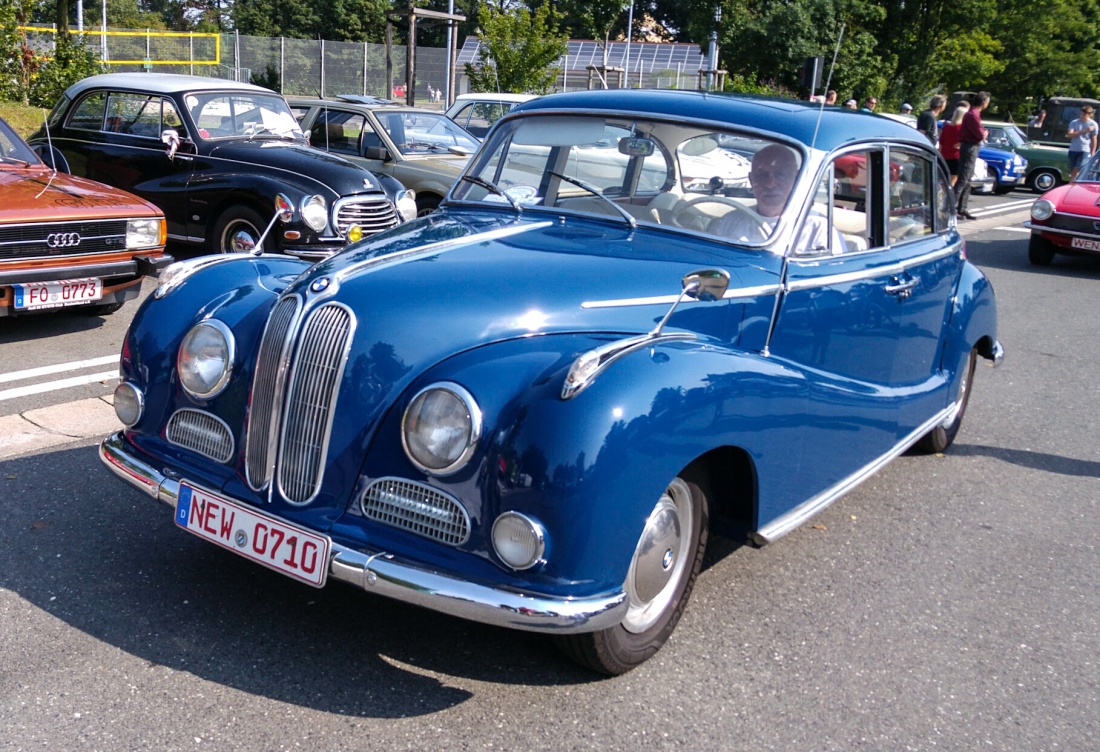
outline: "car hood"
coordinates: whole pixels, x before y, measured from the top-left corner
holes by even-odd
[[[217,142],[207,152],[210,156],[242,163],[275,168],[292,172],[328,186],[339,195],[346,195],[367,192],[383,192],[378,180],[370,172],[340,157],[303,144],[277,140],[258,138],[251,141],[241,139]]]
[[[1100,217],[1100,183],[1075,183],[1063,186],[1043,196],[1054,201],[1059,212],[1080,214],[1086,216]]]
[[[0,207],[0,224],[36,221],[63,221],[77,219],[161,216],[161,212],[151,204],[121,190],[97,182],[63,173],[55,173],[45,166],[22,169],[0,169],[0,193],[3,197]]]
[[[312,268],[291,287],[310,300],[331,299],[351,307],[360,323],[351,358],[384,351],[414,374],[449,356],[485,344],[514,338],[557,333],[624,335],[652,331],[680,292],[682,276],[699,269],[720,268],[731,273],[730,289],[775,286],[781,261],[769,253],[741,251],[720,243],[644,228],[633,230],[617,223],[530,215],[519,217],[494,214],[454,216],[442,211],[352,247]],[[742,315],[713,313],[715,305],[741,312],[743,301],[701,303],[687,300],[668,323],[668,331],[692,330],[701,336],[734,342]]]

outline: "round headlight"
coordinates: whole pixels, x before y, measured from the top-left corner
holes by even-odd
[[[432,474],[443,475],[455,472],[467,462],[474,451],[481,432],[481,412],[470,393],[456,383],[443,382],[426,387],[413,398],[405,412],[402,422],[402,443],[409,458],[419,469]]]
[[[313,195],[303,201],[301,209],[302,218],[310,228],[316,231],[322,231],[328,224],[327,209],[324,198],[318,195]]]
[[[177,368],[182,386],[188,393],[197,398],[206,399],[218,394],[229,381],[234,357],[234,339],[228,327],[220,321],[213,319],[196,324],[183,339],[177,357]]]
[[[403,221],[409,221],[417,217],[417,208],[415,200],[415,192],[411,190],[402,190],[397,193],[395,201],[395,208]]]
[[[505,512],[498,517],[493,525],[491,533],[494,549],[503,562],[513,569],[520,570],[527,569],[541,561],[545,550],[545,534],[540,524],[524,515],[514,512]]]
[[[1054,213],[1055,207],[1051,201],[1044,199],[1039,199],[1032,204],[1031,213],[1031,217],[1036,220],[1044,221],[1050,218]]]
[[[129,382],[122,382],[115,388],[113,396],[113,404],[116,415],[125,426],[131,427],[137,423],[143,413],[144,403],[143,394],[137,386]]]

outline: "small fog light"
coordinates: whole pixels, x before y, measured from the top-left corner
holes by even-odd
[[[523,570],[532,567],[542,559],[545,549],[545,534],[541,525],[528,517],[515,512],[505,512],[495,520],[492,530],[492,539],[495,551],[504,563],[516,570]]]
[[[138,387],[129,382],[122,382],[114,389],[113,404],[116,415],[125,426],[131,427],[137,423],[143,413],[144,403],[143,395]]]
[[[357,242],[363,238],[363,232],[361,227],[357,224],[352,224],[347,231],[347,240],[352,243]]]

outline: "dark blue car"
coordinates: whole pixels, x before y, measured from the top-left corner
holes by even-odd
[[[370,592],[472,620],[551,635],[569,657],[599,672],[622,674],[657,653],[682,615],[712,533],[763,545],[798,527],[904,451],[943,452],[959,433],[979,358],[999,363],[995,299],[988,280],[966,257],[945,165],[922,134],[885,119],[795,102],[687,92],[622,90],[563,94],[532,100],[499,121],[437,212],[356,244],[314,266],[285,256],[233,254],[181,262],[167,269],[125,336],[115,408],[124,428],[102,442],[101,457],[116,475],[173,510],[179,528],[313,587],[338,579]]]

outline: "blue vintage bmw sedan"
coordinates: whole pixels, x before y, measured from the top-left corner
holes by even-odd
[[[551,634],[568,656],[597,671],[620,675],[651,657],[666,641],[686,606],[712,530],[761,544],[782,537],[906,450],[943,452],[959,433],[978,359],[1001,361],[993,289],[966,257],[945,165],[921,133],[881,117],[794,102],[671,91],[601,91],[557,95],[526,102],[497,124],[437,212],[359,243],[315,265],[282,256],[235,254],[184,261],[167,269],[126,335],[114,408],[125,427],[102,442],[101,457],[114,473],[172,509],[179,528],[313,587],[338,580],[375,594],[485,623]]]

